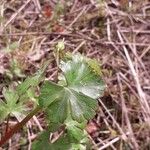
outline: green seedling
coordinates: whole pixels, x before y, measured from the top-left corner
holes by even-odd
[[[28,115],[12,129],[8,130],[2,138],[0,142],[1,147],[8,139],[12,137],[14,133],[20,129],[28,121],[35,115],[40,111],[44,111],[46,115],[46,119],[48,124],[48,129],[42,132],[37,139],[33,142],[32,147],[33,150],[57,150],[61,149],[66,150],[85,150],[89,142],[88,136],[85,130],[86,124],[88,120],[93,118],[96,113],[98,107],[98,103],[96,99],[101,96],[104,90],[105,85],[101,78],[101,74],[98,68],[98,63],[94,60],[85,57],[80,54],[74,55],[69,55],[69,59],[59,59],[59,67],[58,82],[47,81],[43,82],[43,84],[40,89],[40,93],[38,97],[35,96],[34,105],[36,108],[32,111],[28,112]],[[47,66],[46,64],[43,69],[38,72],[35,76],[28,78],[22,83],[18,85],[16,89],[12,92],[10,89],[6,90],[4,94],[5,100],[1,101],[0,110],[0,118],[2,122],[5,118],[9,115],[17,117],[15,111],[21,114],[25,114],[19,108],[24,108],[25,104],[30,100],[30,96],[34,97],[33,90],[31,95],[29,89],[30,90],[36,88],[43,79],[45,70]],[[50,139],[50,133],[55,132],[61,128],[62,131],[58,139]],[[3,113],[7,110],[7,114]],[[62,43],[60,46],[62,47]]]

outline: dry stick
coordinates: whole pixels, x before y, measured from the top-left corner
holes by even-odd
[[[57,35],[62,36],[66,36],[70,37],[81,38],[89,41],[94,42],[98,44],[107,45],[128,45],[143,46],[150,46],[150,44],[146,43],[132,43],[122,42],[124,43],[120,42],[116,42],[106,41],[96,40],[89,37],[82,37],[82,35],[69,33],[65,33],[49,32],[32,32],[28,33],[8,33],[10,34],[4,33],[0,33],[0,36],[21,36],[36,35],[44,35],[51,36],[49,35],[54,36],[59,36]]]
[[[122,35],[126,43],[129,43],[128,45],[134,55],[137,60],[137,62],[139,62],[144,70],[146,73],[146,71],[145,67],[140,58],[141,57],[138,57],[136,46],[135,44],[131,45],[130,44],[130,43],[126,36],[123,34]],[[135,41],[135,36],[134,38],[132,37],[134,40]],[[133,42],[135,43],[137,42]]]
[[[127,33],[132,32],[138,34],[150,34],[150,30],[126,30],[128,29],[125,30],[121,29],[120,31],[124,33]]]
[[[42,109],[38,106],[29,114],[20,122],[16,124],[14,128],[13,128],[4,135],[4,137],[2,137],[1,141],[0,139],[0,147],[4,144],[6,144],[4,143],[8,141],[6,140],[8,140],[12,137],[14,133],[18,131],[20,128],[21,130],[21,127],[25,125],[35,114],[37,114],[38,111]]]
[[[107,18],[107,33],[108,41],[112,41],[111,38],[111,33],[110,20],[111,19]]]
[[[42,8],[41,7],[39,0],[33,0],[34,3],[39,13],[41,13]]]
[[[135,97],[139,99],[139,96],[136,92],[132,87],[131,83],[130,82],[125,75],[121,72],[119,74],[122,78],[122,82],[124,82],[135,96]]]
[[[124,46],[126,45],[124,45],[122,46],[127,60],[128,62],[129,67],[133,75],[134,80],[137,87],[137,89],[140,99],[139,98],[141,105],[141,106],[144,112],[143,116],[145,121],[150,125],[150,116],[149,116],[144,113],[149,112],[150,112],[150,107],[146,99],[145,94],[142,89],[140,83],[138,75],[136,71],[135,70],[133,63],[126,47]],[[116,23],[116,26],[118,30],[117,32],[118,36],[119,39],[122,44],[124,44],[124,40],[123,40],[122,36],[121,31],[118,25]],[[108,10],[108,11],[114,21],[113,15],[112,17],[112,14],[109,9]],[[136,44],[133,45],[136,46]],[[106,6],[108,8],[107,6],[107,3]],[[128,45],[130,44],[129,42]]]
[[[97,145],[90,135],[91,134],[88,134],[88,138],[89,138],[93,145],[92,147],[96,150],[98,149]]]
[[[35,115],[34,114],[33,119],[34,121],[37,125],[40,131],[43,131],[43,129],[40,123]]]
[[[29,24],[28,28],[24,31],[23,32],[23,33],[27,33],[28,29],[31,27],[35,20],[34,18]],[[21,36],[19,40],[19,42],[20,44],[23,38],[23,36]]]
[[[8,20],[4,26],[0,31],[1,34],[5,28],[11,23],[22,10],[26,7],[28,3],[30,3],[31,0],[27,0],[25,4],[21,6],[19,10],[14,14],[13,14],[9,20]]]
[[[123,131],[120,126],[112,115],[104,104],[101,100],[100,98],[99,101],[104,109],[105,109],[107,113],[113,121],[114,123],[114,125],[115,123],[117,127],[120,132],[123,136],[124,141],[128,141],[126,140],[128,139],[126,135]]]
[[[118,129],[120,133],[121,134],[123,134],[121,136],[124,141],[127,141],[128,139],[127,134],[130,134],[128,133],[124,133],[122,129],[115,119],[109,111],[102,101],[99,99],[99,101],[104,109],[105,109],[107,113],[113,121],[114,123],[115,125],[116,123],[116,126]],[[130,147],[132,148],[133,147],[129,142]]]
[[[111,145],[112,145],[118,141],[123,137],[121,136],[122,137],[117,137],[112,140],[103,146],[98,149],[99,150],[103,150],[107,148]]]
[[[88,6],[83,7],[82,11],[78,14],[78,15],[71,23],[68,27],[68,29],[72,27],[72,26],[82,15],[85,11],[86,11],[87,7]]]
[[[140,98],[140,102],[143,110],[145,112],[150,112],[150,107],[147,100],[146,99],[145,94],[142,89],[140,83],[138,76],[138,74],[136,72],[130,56],[128,52],[128,51],[124,45],[123,48],[123,49],[127,59],[129,67],[130,68],[133,75],[134,80],[136,84],[138,93],[139,93]],[[150,125],[150,116],[149,116],[144,113],[145,114],[144,117],[145,121]],[[119,38],[122,43],[123,43],[123,40],[120,32],[118,31],[117,30],[118,36]]]
[[[109,141],[104,141],[99,138],[98,138],[98,141],[100,142],[100,144],[103,144],[98,150],[105,146],[109,143]],[[111,147],[113,150],[118,150],[112,144],[108,145],[108,147]],[[99,143],[98,144],[99,144]]]
[[[31,150],[31,144],[32,144],[30,132],[31,126],[31,122],[29,121],[26,126],[27,126],[27,130],[28,140],[28,150]]]
[[[110,131],[110,129],[111,128],[107,120],[107,118],[101,108],[100,111],[101,115],[102,114],[104,121],[104,122]],[[116,149],[112,144],[109,145],[113,150]],[[102,142],[103,146],[102,147],[108,144],[106,142]]]
[[[126,122],[128,128],[130,133],[129,136],[131,139],[131,140],[133,143],[135,147],[133,147],[137,150],[139,150],[139,146],[136,141],[135,138],[132,128],[129,118],[128,113],[128,111],[125,104],[125,99],[124,99],[122,87],[120,77],[118,73],[117,76],[117,77],[119,85],[121,98],[122,104],[122,110],[124,113],[125,118]]]
[[[1,1],[0,4],[0,15],[3,19],[4,17],[4,13],[5,9],[4,6],[6,2],[5,1]],[[0,28],[4,27],[3,26],[3,21],[0,21]]]
[[[77,46],[73,52],[74,55],[77,51],[78,53],[78,50],[87,42],[85,40],[83,41]]]
[[[141,59],[150,51],[150,46],[148,46],[143,52],[140,56],[140,60]]]
[[[78,1],[79,0],[74,0],[73,3],[72,8],[71,6],[70,13],[72,13],[75,9],[77,5]]]

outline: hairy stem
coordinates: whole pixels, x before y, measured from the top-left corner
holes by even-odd
[[[35,114],[37,114],[38,111],[42,109],[38,106],[32,111],[32,112],[25,117],[22,121],[18,123],[4,135],[5,136],[1,138],[0,143],[0,147],[8,141],[6,140],[9,140],[13,135],[15,133],[20,129],[21,129],[21,127],[25,125]]]

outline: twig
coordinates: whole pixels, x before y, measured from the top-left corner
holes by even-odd
[[[111,33],[110,24],[110,20],[111,19],[107,18],[107,33],[108,41],[112,41],[111,38]]]
[[[120,126],[111,114],[102,101],[99,99],[99,101],[104,109],[105,109],[108,114],[113,121],[116,125],[121,134],[122,134],[122,137],[126,142],[128,138],[127,138],[126,134],[125,134]]]
[[[40,131],[43,131],[43,129],[36,116],[33,116],[33,119],[34,121],[37,125]]]
[[[74,55],[86,42],[87,41],[82,41],[73,52]]]
[[[26,126],[27,126],[27,130],[28,140],[29,144],[28,145],[28,150],[31,150],[31,144],[32,144],[30,132],[31,126],[31,122],[29,121]]]
[[[6,27],[13,21],[22,10],[26,7],[28,3],[30,3],[31,0],[27,0],[24,5],[21,6],[16,13],[12,15],[10,19],[8,20],[4,26],[0,31],[0,35]]]
[[[124,45],[123,48],[125,54],[128,61],[128,64],[130,68],[133,75],[133,77],[135,81],[137,89],[138,92],[140,97],[140,101],[143,111],[146,112],[143,113],[145,121],[150,125],[150,116],[146,115],[145,113],[148,112],[150,112],[150,107],[147,100],[146,99],[145,95],[141,87],[140,82],[138,76],[138,74],[136,72],[133,64],[129,54],[128,51]],[[124,42],[122,38],[121,33],[118,31],[117,30],[118,36],[119,38],[122,43]]]
[[[41,6],[39,0],[33,0],[36,7],[39,13],[41,13],[41,9],[42,11]]]
[[[124,43],[120,42],[118,42],[114,41],[116,42],[108,41],[96,40],[89,37],[83,36],[82,35],[82,34],[65,33],[53,32],[29,32],[27,33],[0,33],[0,36],[26,36],[33,35],[38,36],[38,35],[57,36],[64,36],[78,38],[86,40],[93,42],[97,44],[106,45],[134,45],[142,47],[145,46],[150,46],[150,44],[148,43],[134,43],[122,42]]]
[[[129,134],[130,132],[129,136],[134,145],[134,148],[137,150],[139,150],[139,146],[136,141],[135,139],[131,125],[128,114],[128,111],[125,104],[125,100],[123,96],[123,92],[121,83],[120,78],[118,73],[117,76],[118,82],[120,89],[120,94],[122,102],[122,111],[124,114],[127,126],[129,130]]]
[[[124,137],[122,137],[123,135],[121,137],[117,137],[115,138],[111,141],[98,149],[99,150],[101,150],[106,149],[106,148],[120,140],[120,139]],[[130,133],[125,134],[128,135]]]
[[[86,6],[85,6],[75,19],[74,19],[68,27],[68,29],[80,18],[87,8]]]

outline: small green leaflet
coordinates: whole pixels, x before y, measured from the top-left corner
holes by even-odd
[[[27,91],[30,87],[34,87],[38,86],[38,84],[42,81],[44,76],[43,75],[49,63],[48,61],[41,67],[43,68],[39,70],[34,76],[26,78],[26,80],[24,82],[17,86],[17,91],[19,95],[21,95],[27,92]]]
[[[0,100],[0,121],[4,120],[8,115],[13,116],[15,116],[20,122],[24,116],[25,118],[25,114],[29,111],[29,108],[26,106],[27,102],[31,101],[35,103],[34,104],[38,103],[37,102],[35,96],[35,88],[43,79],[43,75],[49,63],[50,62],[46,62],[42,68],[42,69],[37,72],[34,76],[30,77],[29,77],[23,82],[19,84],[16,88],[17,89],[10,89],[10,88],[3,91],[4,99],[6,100]]]
[[[47,131],[45,131],[41,133],[36,141],[33,142],[32,146],[32,150],[86,150],[86,146],[85,143],[86,143],[88,139],[87,138],[80,141],[83,143],[78,142],[74,142],[70,141],[70,137],[68,137],[68,134],[65,134],[61,135],[61,137],[53,143],[50,142],[50,133]]]
[[[80,126],[84,126],[82,124],[72,120],[67,120],[69,121],[65,122],[67,132],[69,140],[73,143],[80,143],[82,141],[84,143],[88,142],[87,141],[87,140],[85,142],[86,137],[87,138],[86,133],[82,127]],[[84,142],[83,140],[84,138]]]
[[[39,97],[39,103],[45,110],[47,114],[47,118],[52,122],[59,122],[63,123],[70,114],[72,118],[72,119],[81,122],[84,120],[88,120],[92,118],[95,114],[95,111],[97,107],[97,102],[95,99],[99,97],[103,91],[105,87],[103,82],[98,75],[94,72],[93,73],[93,68],[90,68],[88,64],[86,59],[83,56],[79,55],[75,55],[75,56],[71,58],[73,59],[66,62],[61,62],[60,68],[62,71],[60,85],[52,82],[45,82],[42,88],[41,89],[41,94]]]
[[[50,136],[48,131],[44,131],[32,145],[32,150],[69,150],[71,148],[71,144],[67,137],[64,135],[57,140],[56,142],[52,143],[51,144],[49,138]]]
[[[23,118],[23,113],[25,113],[26,109],[26,107],[20,103],[17,103],[17,102],[19,98],[18,94],[13,90],[11,89],[5,89],[3,92],[4,97],[6,102],[5,102],[1,100],[0,103],[0,121],[1,121],[6,118],[9,114],[14,116],[19,120],[21,120],[22,116]]]
[[[32,150],[49,150],[51,146],[49,140],[49,135],[50,137],[49,132],[45,132],[47,131],[43,132],[39,135],[37,140],[32,144]]]

